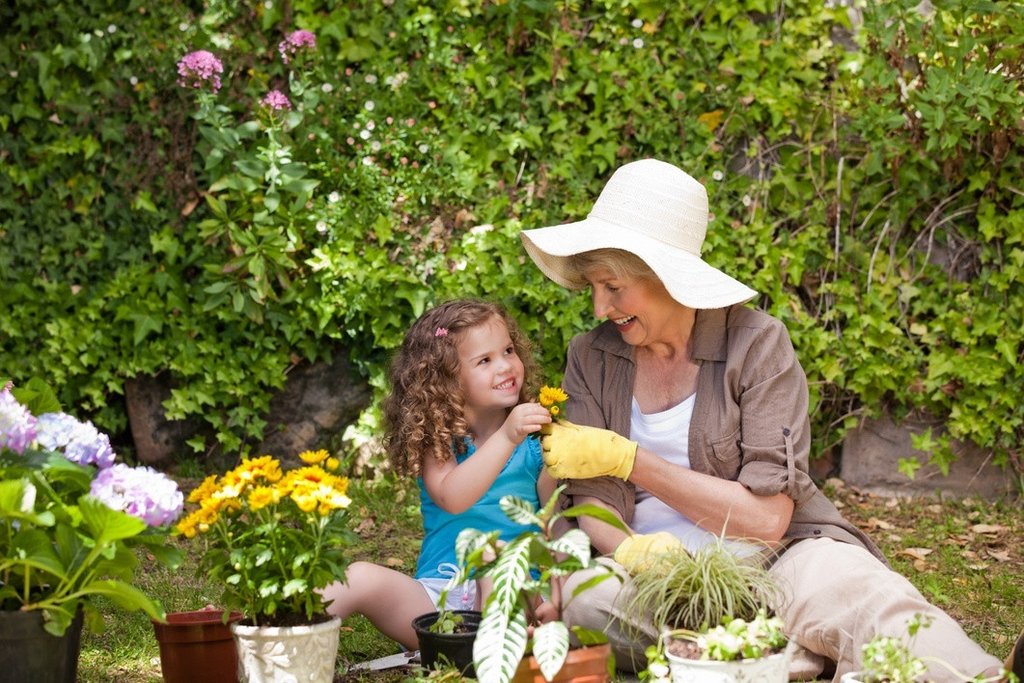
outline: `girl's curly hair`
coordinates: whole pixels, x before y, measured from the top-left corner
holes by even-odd
[[[519,393],[519,402],[528,401],[534,392],[533,382],[537,367],[529,342],[513,319],[497,304],[478,300],[460,299],[442,304],[422,314],[406,333],[403,343],[391,363],[389,373],[390,392],[383,401],[385,428],[384,443],[392,465],[399,474],[419,476],[425,458],[432,457],[443,463],[452,457],[453,448],[464,454],[466,447],[464,441],[469,432],[463,409],[464,398],[460,380],[460,368],[457,345],[464,331],[497,317],[505,323],[513,345],[524,366],[524,381]]]

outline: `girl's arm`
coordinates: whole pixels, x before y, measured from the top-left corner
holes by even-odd
[[[536,403],[523,403],[512,409],[501,427],[479,445],[471,457],[459,464],[452,458],[443,463],[427,457],[423,467],[423,479],[425,488],[433,501],[444,510],[453,514],[464,512],[477,502],[492,485],[516,447],[528,434],[539,431],[544,424],[550,423],[551,417],[546,408]]]

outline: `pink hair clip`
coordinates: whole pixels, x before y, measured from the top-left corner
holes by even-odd
[[[444,337],[448,335],[449,330],[445,327],[438,327],[435,332],[435,337]]]

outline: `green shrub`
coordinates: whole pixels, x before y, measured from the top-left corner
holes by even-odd
[[[707,184],[714,213],[705,256],[764,294],[758,304],[786,321],[811,382],[815,453],[823,452],[864,416],[924,410],[946,421],[948,434],[922,437],[941,467],[950,463],[949,438],[968,438],[1018,466],[1023,414],[1013,390],[1024,377],[1021,366],[1023,197],[1021,191],[1022,9],[1016,5],[944,0],[927,16],[890,0],[849,10],[800,0],[750,0],[669,6],[644,0],[402,0],[340,4],[328,0],[131,4],[89,0],[74,5],[16,0],[1,9],[0,136],[0,368],[18,380],[34,375],[51,377],[64,402],[88,409],[102,429],[124,430],[123,382],[135,375],[169,373],[176,386],[166,406],[169,417],[200,416],[211,425],[220,448],[247,450],[260,440],[269,399],[293,364],[348,352],[374,387],[382,387],[384,362],[415,315],[442,298],[470,295],[499,299],[513,310],[534,341],[551,382],[558,379],[568,337],[592,325],[586,295],[566,293],[542,278],[518,245],[518,230],[582,218],[612,168],[633,158],[656,156],[677,163]],[[223,85],[202,117],[195,91],[177,85],[176,61],[198,48],[213,52],[224,64]],[[284,64],[277,45],[296,28],[314,32],[318,48]],[[272,88],[286,93],[294,107],[272,126],[258,102]]]

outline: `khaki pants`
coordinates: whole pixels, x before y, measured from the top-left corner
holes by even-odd
[[[911,648],[917,656],[940,658],[965,675],[959,677],[942,665],[931,665],[927,678],[937,683],[961,681],[1002,663],[979,648],[950,616],[929,603],[905,577],[887,568],[862,547],[828,539],[799,541],[784,553],[771,570],[783,589],[784,601],[775,610],[784,621],[788,635],[799,645],[789,669],[792,681],[818,678],[828,661],[836,662],[835,683],[844,672],[859,670],[861,645],[877,634],[908,638],[906,624],[917,613],[932,617],[931,626],[919,630]],[[646,667],[645,649],[657,640],[657,630],[651,622],[632,617],[625,609],[632,589],[626,579],[621,583],[612,580],[602,582],[570,602],[565,611],[567,622],[606,631],[619,668],[636,671]],[[583,572],[571,577],[563,593],[568,595],[592,573]],[[623,568],[604,557],[600,561],[612,567],[625,578]]]

